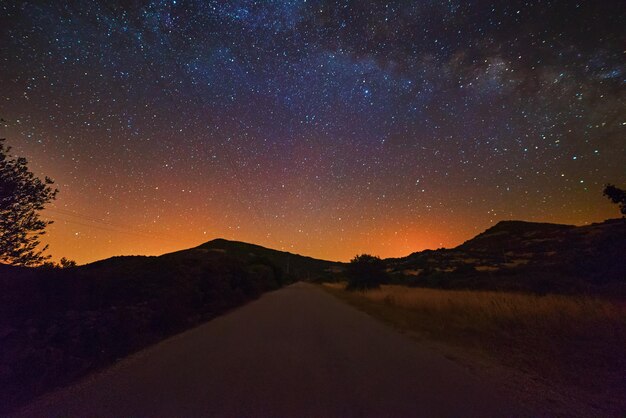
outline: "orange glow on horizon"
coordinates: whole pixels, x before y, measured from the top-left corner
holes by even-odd
[[[496,221],[483,220],[479,223],[463,223],[463,217],[447,219],[446,223],[432,219],[426,219],[419,223],[404,220],[411,227],[404,228],[395,219],[393,224],[382,219],[377,223],[358,228],[338,230],[336,224],[314,230],[299,229],[294,231],[292,226],[286,224],[267,233],[252,219],[242,222],[236,227],[218,222],[207,222],[205,217],[187,219],[174,213],[161,216],[160,221],[149,224],[141,223],[134,217],[129,217],[120,212],[104,221],[94,215],[87,218],[72,211],[51,206],[50,210],[44,211],[44,217],[55,220],[42,240],[50,246],[49,251],[55,261],[64,256],[83,264],[118,255],[157,255],[194,247],[208,241],[218,238],[247,242],[278,250],[334,261],[348,261],[357,254],[366,253],[377,255],[384,258],[405,256],[426,249],[449,248],[457,246],[493,225]],[[615,208],[609,207],[604,214],[600,214],[592,221],[601,221],[612,216]],[[548,221],[555,222],[559,219],[533,219],[537,221]],[[588,222],[566,221],[561,223],[583,224]],[[511,217],[504,217],[497,220],[512,219]]]

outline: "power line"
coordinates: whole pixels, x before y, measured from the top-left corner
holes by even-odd
[[[110,227],[119,228],[147,235],[152,237],[153,232],[140,229],[123,224],[107,221],[103,219],[94,217],[89,215],[81,214],[73,211],[62,209],[50,208],[46,210],[58,214],[73,217],[87,221],[105,225],[105,226]],[[175,239],[175,237],[164,235],[166,237],[170,239]]]

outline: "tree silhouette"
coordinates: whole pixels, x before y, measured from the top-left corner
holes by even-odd
[[[11,148],[4,145],[5,139],[0,139],[0,262],[9,264],[30,266],[40,264],[50,257],[44,254],[47,245],[39,249],[41,235],[45,234],[45,228],[53,222],[39,219],[39,213],[47,203],[55,199],[58,190],[52,188],[53,181],[47,177],[42,181],[28,170],[26,158],[16,158],[9,155]]]
[[[378,288],[380,284],[385,282],[387,278],[386,270],[386,266],[383,260],[378,257],[365,254],[358,255],[353,258],[347,268],[346,273],[348,280],[347,290],[360,290]]]
[[[626,216],[626,191],[619,188],[612,184],[607,184],[602,194],[619,206],[620,211],[623,216]]]

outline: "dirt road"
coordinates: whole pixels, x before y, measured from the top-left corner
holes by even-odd
[[[72,387],[61,390],[44,397],[20,412],[23,417],[283,417],[492,417],[531,416],[501,394],[493,383],[482,381],[457,364],[424,347],[309,284],[299,283],[268,294],[255,302],[127,358],[104,372],[95,375]]]

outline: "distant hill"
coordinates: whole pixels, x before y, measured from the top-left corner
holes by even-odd
[[[575,226],[558,224],[529,222],[523,221],[502,221],[487,230],[457,247],[457,249],[464,249],[470,251],[475,250],[479,251],[482,250],[486,251],[516,248],[530,245],[538,239],[543,240],[554,237],[576,228]]]
[[[577,226],[517,221],[502,221],[473,238],[453,249],[430,250],[414,253],[406,257],[387,260],[394,281],[426,286],[457,288],[483,288],[516,290],[570,292],[597,291],[607,287],[612,288],[626,286],[626,220],[614,219],[599,223],[583,226]]]
[[[292,280],[302,280],[313,279],[342,269],[344,263],[328,261],[283,251],[276,250],[253,244],[219,238],[207,242],[196,247],[177,251],[159,256],[117,256],[76,267],[76,270],[86,272],[107,272],[111,274],[133,271],[139,271],[148,266],[165,262],[170,265],[180,263],[189,264],[193,262],[201,263],[213,259],[220,254],[239,261],[244,265],[253,264],[257,262],[271,263],[284,274],[290,276]]]
[[[235,241],[231,241],[223,239],[215,239],[197,247],[196,250],[224,251],[223,252],[245,260],[251,260],[257,258],[265,258],[281,268],[286,274],[290,274],[301,280],[308,280],[323,276],[342,268],[345,263],[327,261],[282,251],[267,248],[258,245]]]

